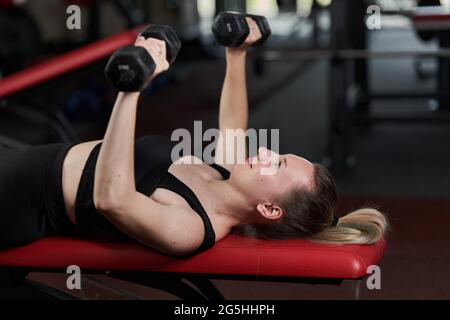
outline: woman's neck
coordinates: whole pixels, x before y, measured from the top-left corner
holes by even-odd
[[[251,203],[249,203],[245,196],[233,187],[229,182],[229,180],[211,180],[208,184],[208,198],[210,199],[210,203],[215,209],[216,216],[231,229],[242,224],[247,224],[252,222],[252,218],[255,208]]]

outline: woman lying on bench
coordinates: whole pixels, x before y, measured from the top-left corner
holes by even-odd
[[[116,231],[163,253],[171,255],[188,255],[207,250],[230,232],[241,233],[252,229],[260,238],[271,239],[304,238],[322,242],[340,244],[372,244],[382,237],[387,227],[385,216],[375,209],[361,209],[336,220],[333,212],[337,199],[336,186],[329,172],[322,166],[293,155],[279,155],[261,148],[256,157],[247,159],[244,163],[219,165],[193,164],[193,156],[183,157],[174,163],[171,159],[172,142],[167,138],[149,136],[135,140],[135,122],[140,92],[120,92],[118,96],[103,140],[76,144],[57,144],[37,146],[25,151],[0,150],[0,248],[23,245],[52,234],[66,234],[77,228],[97,228]],[[245,71],[246,49],[262,37],[254,20],[247,18],[251,32],[240,48],[226,48],[227,66],[220,105],[219,128],[221,132],[216,151],[216,163],[223,163],[232,142],[227,143],[224,133],[226,129],[247,129],[248,110]],[[156,65],[153,77],[169,69],[165,43],[159,39],[139,37],[134,45],[146,50]],[[275,169],[275,174],[263,175],[260,170],[268,166]],[[246,149],[236,151],[246,155]]]

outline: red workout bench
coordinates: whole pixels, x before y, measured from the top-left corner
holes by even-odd
[[[383,239],[374,245],[325,245],[303,240],[283,240],[269,241],[230,235],[217,243],[215,247],[203,253],[186,258],[166,256],[137,243],[120,240],[109,237],[88,236],[70,237],[49,237],[26,246],[0,251],[0,266],[20,270],[24,276],[29,272],[42,271],[61,272],[65,273],[68,266],[77,265],[83,273],[93,274],[105,274],[111,277],[165,291],[183,299],[201,299],[222,300],[223,296],[210,281],[214,279],[233,280],[268,281],[339,285],[345,280],[360,280],[366,277],[369,266],[378,264],[386,248],[386,243]],[[183,279],[189,280],[193,286],[186,283]]]

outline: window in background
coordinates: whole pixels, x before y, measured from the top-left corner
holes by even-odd
[[[310,16],[314,3],[320,8],[325,8],[329,6],[331,4],[332,0],[297,0],[297,12],[300,16],[305,17],[306,17]]]
[[[247,11],[250,13],[258,15],[262,15],[268,18],[276,17],[279,11],[278,7],[277,2],[276,0],[247,0],[246,5],[247,3]]]
[[[409,11],[413,9],[417,4],[417,1],[411,0],[376,0],[375,3],[377,5],[384,11],[392,12],[393,11]]]
[[[313,1],[314,0],[297,0],[297,12],[300,16],[304,17],[308,17],[310,14],[312,9]]]
[[[215,0],[197,0],[198,12],[199,12],[200,20],[202,21],[207,20],[205,21],[210,21],[214,18],[216,7]]]
[[[332,1],[333,0],[316,0],[317,4],[322,7],[326,7],[330,5]]]

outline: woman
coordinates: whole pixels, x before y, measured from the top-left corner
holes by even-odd
[[[183,164],[194,157],[186,157],[172,164],[170,157],[172,144],[166,138],[149,136],[135,140],[135,123],[139,92],[127,93],[120,92],[118,96],[103,140],[72,145],[58,144],[39,146],[23,152],[1,151],[0,159],[0,247],[8,247],[26,244],[50,234],[65,233],[77,228],[99,228],[117,231],[161,252],[171,255],[188,255],[208,249],[230,232],[242,233],[251,229],[263,238],[273,239],[299,237],[325,242],[372,244],[381,238],[386,228],[386,220],[381,213],[373,209],[362,209],[341,218],[337,226],[333,214],[336,198],[336,187],[328,171],[323,167],[293,155],[279,155],[260,148],[258,156],[247,160],[245,164],[227,165]],[[220,130],[233,129],[246,129],[248,112],[245,71],[246,49],[261,37],[255,21],[247,18],[252,30],[244,45],[237,49],[227,49],[227,68],[220,105]],[[134,45],[145,47],[157,65],[154,77],[170,67],[165,58],[165,44],[161,41],[139,37]],[[221,135],[216,150],[216,161],[222,163],[226,156],[227,142]],[[260,175],[261,169],[267,165],[276,167],[276,175]]]

